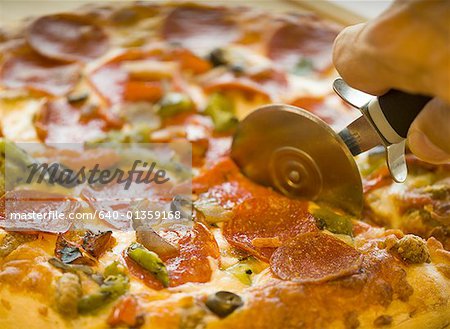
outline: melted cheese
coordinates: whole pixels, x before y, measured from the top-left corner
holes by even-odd
[[[6,137],[17,142],[26,142],[35,141],[37,137],[33,123],[33,117],[41,108],[45,102],[44,98],[39,99],[27,98],[15,98],[11,99],[5,98],[0,98],[0,108],[1,128],[5,137]]]

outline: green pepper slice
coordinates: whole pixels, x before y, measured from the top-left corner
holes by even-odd
[[[137,263],[143,268],[151,273],[159,280],[160,280],[164,287],[169,287],[169,278],[167,268],[157,254],[147,249],[139,243],[132,243],[127,250],[127,255],[133,260]]]

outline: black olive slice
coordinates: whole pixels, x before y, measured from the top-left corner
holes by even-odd
[[[221,318],[223,318],[229,315],[244,304],[241,297],[231,292],[225,291],[219,291],[215,293],[210,295],[209,295],[205,303],[209,310]]]

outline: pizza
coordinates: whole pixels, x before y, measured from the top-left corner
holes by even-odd
[[[242,6],[223,7],[198,4],[159,4],[141,2],[88,5],[72,13],[61,13],[30,19],[0,30],[0,98],[2,158],[0,236],[0,328],[119,328],[186,329],[253,328],[257,329],[382,328],[416,328],[443,329],[450,325],[450,166],[429,165],[408,154],[410,174],[405,184],[392,183],[381,152],[374,150],[356,159],[363,178],[365,205],[363,215],[358,219],[307,200],[291,199],[247,179],[229,156],[232,135],[240,119],[261,105],[280,102],[305,108],[338,130],[357,116],[330,89],[336,75],[331,62],[332,42],[342,27],[306,12],[281,14]],[[186,142],[191,147],[192,179],[189,199],[176,194],[168,203],[172,209],[192,211],[188,222],[160,225],[147,230],[110,228],[101,231],[64,229],[55,231],[30,229],[12,230],[6,226],[6,207],[43,213],[58,200],[79,197],[86,201],[83,212],[96,212],[98,197],[113,194],[121,209],[132,207],[114,183],[96,189],[89,185],[79,189],[41,184],[38,191],[18,186],[11,190],[10,162],[6,161],[8,149],[26,162],[30,155],[20,147],[26,143],[49,145],[61,143],[119,143],[125,144]],[[109,168],[118,165],[104,150],[71,154],[51,153],[69,167],[94,162]],[[38,193],[45,199],[32,209],[18,201]],[[154,192],[144,188],[129,192],[140,196]]]

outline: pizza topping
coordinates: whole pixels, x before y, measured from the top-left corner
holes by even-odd
[[[296,64],[293,68],[291,72],[295,75],[301,76],[308,75],[312,74],[314,69],[313,63],[311,59],[307,58],[301,58]]]
[[[229,71],[233,73],[237,76],[242,76],[245,72],[247,68],[251,68],[254,70],[258,70],[261,65],[261,63],[253,59],[253,56],[264,62],[264,59],[263,59],[254,53],[247,50],[243,48],[235,47],[237,48],[219,48],[215,49],[209,53],[207,57],[211,63],[215,67],[224,66]]]
[[[352,220],[350,217],[343,214],[339,214],[335,211],[326,207],[322,206],[312,210],[312,215],[316,218],[317,226],[321,229],[326,229],[333,233],[339,234],[343,234],[347,235],[352,236],[353,232],[353,227]]]
[[[27,31],[27,40],[30,46],[37,52],[43,56],[62,61],[81,61],[85,62],[96,58],[102,55],[107,51],[109,46],[108,37],[101,27],[95,24],[85,16],[81,16],[69,14],[55,14],[41,17],[34,21],[29,27]]]
[[[132,102],[145,101],[153,102],[159,100],[164,94],[162,84],[158,82],[136,81],[130,81],[125,84],[123,96],[124,100]]]
[[[194,53],[187,49],[177,47],[171,50],[168,57],[171,59],[176,60],[179,64],[182,70],[188,72],[192,74],[199,74],[204,73],[211,69],[211,65],[210,62],[194,54]]]
[[[58,312],[68,317],[75,317],[78,313],[78,302],[82,295],[82,289],[80,280],[77,274],[69,273],[64,273],[59,279],[56,285],[56,305]]]
[[[194,204],[195,208],[201,215],[202,220],[209,224],[215,224],[229,220],[232,216],[232,211],[226,209],[218,203],[218,201],[214,199],[198,199]]]
[[[157,232],[160,236],[173,245],[177,245],[179,252],[176,256],[163,260],[168,273],[169,278],[168,282],[172,288],[188,282],[209,282],[212,272],[210,265],[209,257],[215,258],[219,257],[219,252],[217,244],[211,232],[201,223],[195,222],[192,228],[182,231],[166,230]],[[136,277],[144,281],[145,284],[153,289],[160,289],[164,288],[162,281],[150,272],[146,270],[128,256],[125,258],[129,271]]]
[[[39,138],[48,143],[77,142],[81,142],[91,140],[104,133],[105,130],[109,129],[109,124],[105,117],[98,115],[86,121],[82,119],[80,109],[71,105],[64,100],[49,101],[43,109],[36,115],[35,125]]]
[[[255,258],[250,256],[242,260],[226,269],[227,272],[232,274],[242,283],[247,285],[251,285],[252,281],[253,275],[259,273],[266,268],[266,265]]]
[[[4,196],[5,192],[11,190],[15,186],[24,180],[23,172],[27,170],[27,166],[30,166],[37,161],[25,151],[16,145],[17,144],[5,138],[0,138],[0,196]],[[6,163],[6,157],[8,157],[8,163]]]
[[[363,190],[364,194],[367,194],[372,191],[378,189],[382,187],[391,185],[393,181],[390,175],[388,167],[385,165],[382,166],[374,170],[371,174],[366,176],[363,180]]]
[[[140,80],[158,80],[167,78],[171,78],[177,74],[178,70],[178,63],[169,61],[160,61],[148,59],[143,60],[127,61],[122,62],[122,67],[128,74],[131,79]]]
[[[192,101],[183,91],[186,87],[182,73],[202,73],[208,70],[210,66],[208,62],[196,56],[187,50],[176,48],[162,49],[158,48],[147,52],[133,50],[119,55],[107,63],[92,72],[90,78],[93,85],[110,104],[119,104],[125,100],[132,102],[144,101],[153,103],[161,100],[163,107],[169,107],[168,112],[172,115],[170,110],[175,107],[177,111],[181,109],[187,110],[194,105]]]
[[[82,91],[80,92],[72,93],[67,96],[67,100],[69,104],[72,104],[77,105],[82,103],[89,99],[90,93],[87,91]]]
[[[81,259],[83,259],[83,256],[79,248],[78,248],[74,246],[66,246],[68,245],[61,247],[56,249],[56,254],[62,262],[66,264],[69,263],[76,261],[80,262]],[[93,262],[89,262],[90,265],[93,265]]]
[[[165,21],[163,28],[163,35],[167,41],[198,51],[207,52],[212,49],[228,44],[233,41],[238,39],[239,32],[236,26],[228,16],[227,12],[222,8],[218,8],[188,5],[175,8],[168,16]]]
[[[194,104],[190,98],[186,94],[182,93],[174,92],[169,92],[164,95],[158,104],[158,108],[157,113],[160,116],[164,118],[170,117],[184,112],[188,112],[194,109]]]
[[[17,89],[26,88],[33,91],[37,91],[56,96],[61,96],[66,94],[71,91],[79,79],[80,75],[80,67],[76,64],[66,64],[46,59],[34,54],[28,54],[26,55],[19,55],[11,57],[5,60],[1,69],[0,78],[0,83],[7,88]]]
[[[55,254],[62,262],[66,264],[70,263],[79,264],[90,265],[94,265],[96,262],[94,258],[88,254],[79,246],[74,242],[66,238],[66,234],[59,234],[56,243]]]
[[[218,258],[220,254],[216,240],[206,226],[198,222],[195,222],[193,228],[180,238],[178,242],[180,252],[178,256],[167,260],[166,265],[169,272],[171,286],[177,286],[189,282],[209,282],[212,273],[209,258]]]
[[[83,314],[91,313],[111,302],[127,292],[129,288],[129,279],[124,275],[120,274],[118,275],[111,275],[105,278],[99,290],[93,293],[88,295],[84,295],[78,302],[78,313]]]
[[[89,275],[93,274],[93,269],[90,267],[86,265],[72,264],[66,264],[57,258],[50,258],[48,261],[51,265],[66,272],[77,273],[78,271],[86,274]]]
[[[147,271],[151,273],[162,283],[164,287],[169,287],[169,278],[166,266],[165,265],[156,253],[147,249],[139,243],[132,243],[127,250],[127,256],[129,257]]]
[[[328,69],[331,65],[331,53],[333,42],[337,34],[337,30],[328,27],[324,27],[322,23],[303,17],[304,21],[299,23],[293,23],[287,22],[276,31],[271,38],[268,44],[267,52],[269,57],[288,68],[293,69],[301,62],[306,60],[310,60],[314,63],[314,67],[321,70]]]
[[[139,125],[135,125],[132,129],[125,131],[116,130],[112,130],[106,133],[100,137],[87,142],[88,146],[90,144],[113,143],[111,144],[130,143],[146,143],[150,142],[150,135],[153,128],[145,124],[141,124]]]
[[[131,295],[120,298],[117,303],[112,310],[107,320],[108,325],[112,327],[118,327],[139,328],[143,324],[144,318],[139,315],[139,309],[137,300],[134,296]]]
[[[0,258],[6,257],[7,256],[18,247],[22,244],[27,242],[36,240],[38,235],[34,234],[27,234],[16,232],[8,232],[3,238],[0,245]]]
[[[98,259],[105,251],[111,248],[115,241],[115,240],[112,236],[112,231],[108,231],[96,233],[88,230],[83,237],[83,241],[82,246],[85,251],[94,257]]]
[[[74,171],[78,171],[84,167],[91,168],[98,164],[100,170],[102,170],[113,167],[119,163],[120,157],[117,151],[111,148],[94,148],[90,149],[86,148],[82,150],[67,149],[49,148],[44,150],[37,155],[37,157],[45,158],[48,163],[53,163],[59,165],[60,168],[57,168],[56,171],[61,171],[66,168],[69,168]],[[57,180],[56,183],[70,183],[72,180]],[[77,181],[75,173],[71,173],[74,175],[75,185],[79,185]],[[49,178],[48,181],[52,181]]]
[[[124,101],[137,102],[154,102],[159,100],[164,94],[164,90],[161,78],[155,79],[156,75],[163,74],[167,74],[164,70],[158,73],[150,69],[142,71],[152,77],[144,78],[144,74],[138,78],[133,78],[124,68],[122,63],[112,62],[101,67],[92,73],[90,77],[93,85],[106,100],[111,104],[119,104]],[[140,72],[142,73],[137,65],[135,76]],[[131,61],[128,65],[130,67]]]
[[[214,67],[221,66],[229,64],[229,59],[227,58],[227,54],[225,50],[221,48],[217,48],[213,50],[208,54],[208,58],[211,63]]]
[[[283,280],[286,280],[305,283],[314,282],[323,282],[336,279],[356,273],[360,268],[362,261],[362,255],[357,250],[331,235],[320,232],[310,232],[312,233],[300,234],[288,241],[274,252],[270,260],[271,269],[274,274]]]
[[[181,218],[188,219],[192,218],[193,205],[191,197],[187,196],[180,195],[176,195],[172,200],[170,204],[170,208],[172,212],[177,213],[175,212],[179,212],[181,216]]]
[[[425,241],[421,238],[411,234],[409,234],[398,240],[395,244],[390,250],[398,254],[402,260],[408,263],[413,264],[430,263],[430,254],[427,246]]]
[[[120,267],[118,263],[114,262],[107,266],[102,277],[101,275],[98,283],[100,286],[98,290],[88,295],[84,295],[78,302],[78,312],[82,314],[93,312],[116,299],[117,298],[126,293],[129,288],[129,280],[124,271],[124,267]],[[90,277],[94,279],[94,275]]]
[[[282,243],[279,238],[280,237],[268,238],[257,238],[259,237],[252,239],[251,244],[252,242],[252,245],[258,248],[276,248],[282,245]]]
[[[315,96],[307,96],[303,95],[290,102],[293,105],[304,109],[316,115],[324,121],[333,127],[340,127],[346,124],[353,119],[355,113],[343,105],[340,99],[338,99],[336,95],[328,95],[319,97]]]
[[[70,317],[76,316],[78,312],[77,308],[77,304],[82,294],[82,289],[80,279],[78,275],[71,273],[64,273],[60,278],[57,283],[56,294],[56,300],[57,308],[60,313]]]
[[[241,248],[251,253],[262,260],[268,261],[273,253],[279,245],[278,241],[284,241],[299,234],[318,231],[314,218],[308,213],[307,209],[308,203],[304,201],[294,200],[280,196],[272,196],[270,197],[256,197],[245,201],[234,209],[232,219],[225,223],[223,229],[224,235],[228,242],[236,247]]]
[[[173,245],[167,241],[155,232],[152,228],[148,227],[143,227],[141,226],[136,228],[136,241],[141,244],[147,249],[155,253],[160,257],[164,259],[170,258],[175,256],[179,253],[178,248]]]
[[[128,80],[128,73],[120,67],[119,63],[111,63],[103,66],[93,72],[90,76],[90,80],[95,89],[100,93],[103,98],[112,104],[118,104],[123,100],[124,96],[125,89],[125,85]]]
[[[221,132],[228,131],[236,127],[238,120],[235,115],[235,108],[232,100],[224,95],[219,93],[213,93],[209,98],[207,106],[204,113],[208,115],[212,118],[215,128],[215,130]]]
[[[219,291],[215,293],[208,296],[205,304],[209,310],[221,318],[225,318],[236,310],[244,305],[244,303],[241,297],[231,292],[225,291]]]
[[[209,199],[214,200],[221,206],[228,210],[250,198],[255,197],[267,198],[273,196],[278,196],[280,195],[270,189],[257,184],[251,181],[242,174],[236,164],[228,157],[223,157],[218,160],[215,159],[215,165],[209,168],[203,173],[195,177],[192,182],[193,192],[201,197],[199,200]]]

